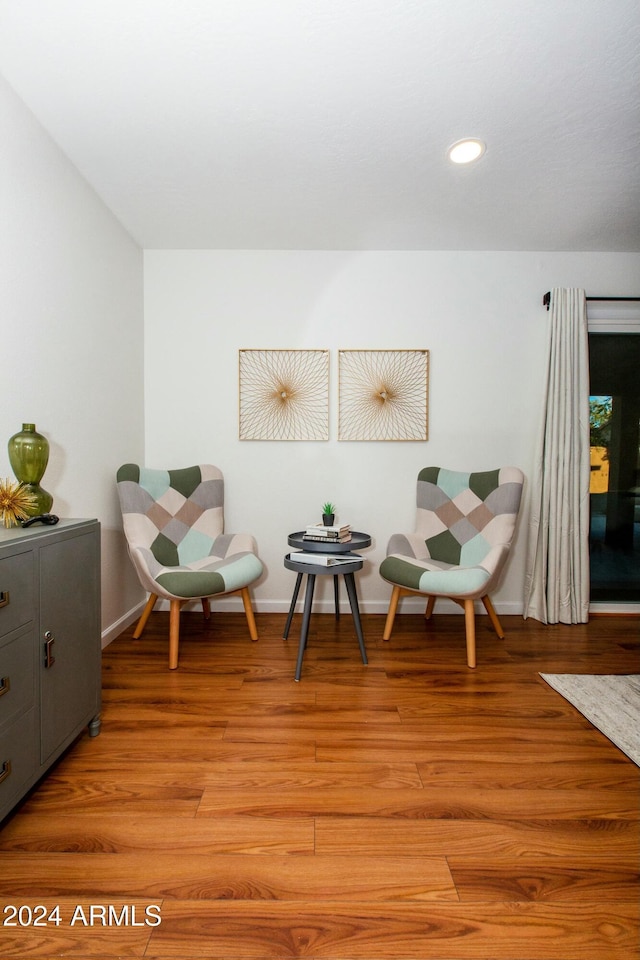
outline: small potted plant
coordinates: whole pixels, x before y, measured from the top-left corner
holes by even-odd
[[[335,505],[330,502],[325,502],[322,508],[323,522],[324,526],[332,526],[334,522],[335,516]]]

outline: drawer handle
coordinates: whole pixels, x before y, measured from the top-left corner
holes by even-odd
[[[50,669],[55,662],[55,658],[52,652],[52,648],[55,641],[55,636],[50,631],[46,631],[44,635],[45,642],[44,647],[44,665],[45,669]]]
[[[4,607],[9,605],[10,599],[10,591],[0,591],[0,608]]]
[[[9,760],[4,761],[0,770],[0,784],[10,775],[11,771],[11,761]]]
[[[10,686],[10,680],[9,676],[5,676],[0,678],[0,697],[9,692]]]

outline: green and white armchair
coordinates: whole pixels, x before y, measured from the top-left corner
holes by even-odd
[[[430,619],[437,597],[450,598],[464,607],[468,667],[476,667],[475,619],[474,600],[481,600],[499,637],[505,636],[489,596],[499,578],[508,556],[515,529],[525,477],[519,468],[508,467],[486,472],[465,473],[429,466],[419,472],[417,483],[417,511],[415,531],[409,534],[395,534],[390,538],[386,557],[380,565],[380,574],[393,588],[382,639],[389,640],[400,598],[409,595],[424,595],[427,599],[425,618]]]
[[[257,555],[255,539],[249,534],[224,534],[224,482],[222,472],[213,465],[199,465],[177,470],[150,469],[134,464],[124,464],[117,472],[117,486],[123,518],[123,526],[130,556],[140,581],[150,597],[132,636],[140,638],[158,597],[168,600],[170,605],[169,669],[176,669],[178,661],[180,608],[185,602],[200,598],[206,618],[210,615],[210,597],[239,593],[242,597],[251,639],[258,640],[257,630],[248,587],[262,575],[263,567]]]

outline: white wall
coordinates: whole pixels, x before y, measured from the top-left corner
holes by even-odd
[[[475,470],[513,462],[530,474],[542,400],[547,313],[541,306],[542,293],[554,286],[583,286],[593,294],[637,295],[640,256],[620,254],[282,251],[147,251],[144,255],[145,319],[143,328],[142,253],[5,82],[0,79],[0,182],[2,189],[0,228],[0,277],[3,300],[0,312],[0,476],[11,476],[5,442],[28,420],[51,440],[51,459],[42,484],[54,494],[54,513],[99,518],[103,536],[103,634],[109,640],[130,620],[142,595],[125,552],[114,484],[115,469],[128,459],[158,466],[179,466],[206,460],[219,464],[227,477],[227,529],[249,529],[255,534],[268,572],[256,590],[258,610],[287,610],[294,576],[283,568],[287,532],[317,519],[322,501],[335,500],[341,517],[375,537],[359,585],[365,611],[383,612],[389,592],[376,573],[390,532],[412,527],[416,471],[428,463]],[[341,348],[428,348],[431,352],[430,439],[425,443],[345,443],[337,441],[337,350]],[[325,348],[331,350],[331,439],[325,443],[263,443],[238,441],[238,348]],[[522,523],[509,572],[496,599],[499,611],[521,612],[526,526]],[[325,583],[320,599],[331,607]]]
[[[142,252],[7,85],[0,78],[0,182],[2,189],[0,224],[0,272],[2,296],[0,311],[0,476],[12,477],[6,443],[24,422],[32,422],[51,441],[50,461],[41,485],[55,496],[52,511],[64,517],[97,517],[102,523],[103,632],[108,640],[143,596],[126,557],[114,484],[114,472],[123,461],[144,455]]]
[[[178,467],[206,461],[219,465],[226,476],[226,529],[254,532],[267,573],[255,590],[258,610],[287,610],[295,575],[283,568],[287,533],[319,519],[321,505],[327,498],[337,503],[339,518],[373,534],[374,542],[358,585],[365,612],[384,612],[390,591],[376,573],[390,533],[413,528],[416,472],[424,465],[443,465],[454,469],[480,470],[513,463],[531,475],[544,391],[548,313],[542,307],[542,295],[553,286],[579,286],[593,294],[634,295],[640,255],[579,253],[264,251],[154,251],[145,251],[145,332],[146,461],[149,466]],[[350,443],[337,441],[337,350],[342,349],[427,349],[431,350],[430,439],[421,443]],[[328,348],[331,352],[330,438],[329,442],[241,442],[238,438],[238,349]],[[499,612],[521,613],[527,510],[526,503],[510,566],[495,600]],[[330,584],[323,582],[322,604],[330,609]]]

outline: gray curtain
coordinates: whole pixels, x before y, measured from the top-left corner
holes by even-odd
[[[549,316],[549,345],[546,406],[533,477],[527,565],[525,579],[524,618],[532,617],[544,623],[583,623],[588,621],[589,593],[589,505],[590,467],[588,343],[586,298],[583,290],[553,288]]]

